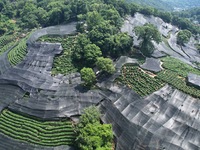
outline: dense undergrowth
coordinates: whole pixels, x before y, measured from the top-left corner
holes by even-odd
[[[68,145],[72,145],[75,139],[75,136],[71,121],[67,120],[61,121],[41,121],[21,115],[12,112],[8,110],[4,110],[0,115],[0,132],[5,134],[6,135],[21,141],[28,142],[35,144],[46,146],[51,146]]]

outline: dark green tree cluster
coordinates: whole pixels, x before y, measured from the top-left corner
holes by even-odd
[[[64,23],[68,22],[72,20],[76,20],[81,16],[85,19],[87,14],[88,18],[96,15],[100,14],[104,20],[110,20],[109,24],[114,25],[119,27],[121,23],[121,18],[128,14],[134,15],[135,12],[139,12],[148,15],[152,15],[156,16],[161,17],[164,21],[172,23],[182,29],[187,29],[196,34],[200,33],[200,29],[187,19],[189,15],[182,15],[172,14],[168,12],[158,11],[157,9],[147,6],[141,5],[141,6],[134,3],[129,3],[124,0],[64,0],[25,0],[27,1],[21,0],[0,0],[0,13],[5,16],[12,20],[13,18],[18,26],[25,28],[32,28],[42,26],[42,27]],[[194,16],[197,21],[199,17],[198,9],[195,11],[190,11],[190,16]],[[96,19],[97,23],[97,24],[103,20],[97,20],[98,15]],[[93,22],[89,22],[92,23],[88,26],[91,26]],[[94,21],[95,17],[91,20]],[[186,18],[180,18],[184,16]],[[86,13],[91,12],[89,14]],[[147,3],[147,1],[144,2]]]
[[[99,69],[100,70],[101,70],[111,74],[115,72],[115,66],[114,68],[113,63],[111,59],[107,58],[100,57],[98,58],[97,59],[96,65]]]
[[[101,124],[100,121],[100,113],[98,109],[94,106],[92,106],[90,107],[85,109],[83,114],[80,118],[80,121],[77,126],[78,137],[77,137],[76,141],[79,149],[84,150],[111,150],[112,148],[112,142],[113,138],[112,127],[110,124]]]
[[[194,8],[187,10],[182,11],[174,12],[174,15],[176,15],[182,18],[187,18],[192,21],[198,21],[196,22],[200,23],[200,8],[196,7],[198,8]]]
[[[84,86],[89,87],[90,87],[95,83],[96,79],[95,73],[94,72],[92,68],[87,68],[83,67],[85,68],[81,69],[80,74],[81,72],[81,78],[84,82]]]
[[[151,24],[146,24],[143,26],[138,26],[134,28],[136,29],[134,29],[137,36],[138,36],[138,40],[143,40],[140,43],[140,49],[142,53],[146,56],[151,56],[152,52],[153,54],[154,49],[155,49],[153,44],[152,41],[155,41],[157,43],[161,42],[161,36],[159,32],[155,26]]]
[[[1,15],[2,14],[3,14],[11,19],[11,18],[15,18],[20,26],[24,28],[32,28],[42,26],[42,27],[51,25],[55,25],[70,21],[71,20],[75,20],[77,19],[77,15],[86,13],[87,11],[87,7],[90,2],[89,0],[73,0],[69,1],[63,0],[56,0],[58,1],[52,0],[26,0],[28,1],[20,0],[13,1],[11,0],[2,0],[0,4]]]
[[[120,28],[122,24],[122,19],[118,11],[111,5],[100,3],[99,4],[95,3],[90,5],[88,13],[79,15],[78,17],[82,22],[82,23],[78,25],[78,29],[81,29],[78,31],[82,32],[87,35],[87,38],[92,42],[90,43],[94,44],[100,48],[103,56],[105,57],[110,56],[114,58],[116,58],[123,54],[127,53],[131,50],[132,42],[132,38],[130,37],[125,33],[120,33]]]
[[[200,52],[200,44],[196,44],[197,51],[198,49]]]
[[[10,19],[4,15],[0,14],[0,36],[7,32],[12,33],[14,31],[15,27],[15,21]]]
[[[190,31],[186,30],[181,30],[177,35],[177,44],[182,45],[180,46],[184,46],[185,43],[188,43],[192,35]]]

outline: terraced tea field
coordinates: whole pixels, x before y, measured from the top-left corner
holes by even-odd
[[[36,144],[46,146],[51,146],[68,145],[72,145],[74,141],[75,137],[75,134],[72,126],[72,122],[68,120],[60,121],[41,121],[21,115],[12,112],[8,110],[4,110],[0,115],[0,132],[11,137],[15,139],[32,143],[32,144]]]
[[[124,84],[128,85],[131,88],[137,93],[142,96],[145,96],[150,94],[164,86],[164,82],[161,81],[161,80],[151,77],[147,74],[142,71],[137,65],[135,65],[127,64],[123,66],[122,70],[122,74],[117,80]]]
[[[13,65],[17,65],[18,63],[22,61],[25,56],[27,52],[26,38],[22,39],[18,44],[18,45],[13,48],[8,54],[8,58],[9,62]]]
[[[128,64],[123,66],[122,71],[121,69],[122,75],[116,80],[128,86],[141,96],[145,96],[150,94],[158,90],[162,87],[167,83],[180,90],[194,97],[200,98],[200,90],[192,86],[188,85],[187,84],[186,80],[188,72],[189,73],[193,73],[199,75],[200,75],[200,71],[182,62],[181,61],[171,57],[166,57],[162,59],[163,63],[162,67],[165,69],[158,73],[153,77],[143,71],[142,70],[137,64]]]
[[[4,35],[0,37],[0,55],[1,55],[10,48],[15,45],[17,40],[16,39],[15,35]]]
[[[44,36],[39,39],[39,41],[42,41],[54,43],[61,43],[63,50],[62,54],[55,57],[54,60],[52,71],[52,73],[53,75],[58,74],[68,74],[73,73],[77,71],[77,69],[72,61],[71,54],[72,56],[72,50],[74,46],[76,43],[76,36],[58,37]]]

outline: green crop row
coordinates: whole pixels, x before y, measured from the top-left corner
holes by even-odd
[[[166,83],[167,83],[184,92],[194,97],[200,98],[200,90],[192,86],[187,85],[186,78],[189,72],[194,73],[200,75],[200,71],[194,68],[189,65],[182,62],[181,61],[171,57],[166,57],[162,59],[163,63],[163,68],[165,69],[155,75],[155,77],[151,77],[147,74],[142,71],[138,66],[139,65],[128,64],[124,65],[121,70],[122,74],[117,80],[118,81],[124,84],[125,84],[131,88],[137,93],[142,96],[148,95],[161,88]]]
[[[15,38],[15,36],[11,35],[4,35],[0,37],[0,49],[1,49],[10,42],[14,40]]]
[[[163,86],[164,86],[164,82],[163,82],[160,80],[150,76],[142,71],[137,65],[133,65],[127,64],[123,66],[121,71],[122,73],[122,74],[117,80],[124,84],[125,84],[131,88],[137,93],[142,96],[145,96],[150,94],[159,89]]]
[[[36,144],[47,146],[71,145],[72,145],[75,139],[75,135],[74,131],[72,127],[72,123],[68,120],[62,121],[41,121],[14,113],[8,110],[4,110],[0,115],[0,132],[9,136],[16,139]]]
[[[10,48],[16,44],[16,40],[15,35],[4,35],[0,37],[0,55]]]
[[[44,126],[46,125],[40,126],[42,125],[38,124],[33,123],[33,124],[30,122],[23,121],[22,119],[20,120],[8,118],[7,116],[1,115],[0,121],[1,120],[3,120],[5,122],[7,121],[8,122],[17,124],[14,126],[17,126],[21,128],[23,126],[25,128],[29,128],[29,130],[38,131],[44,134],[44,135],[53,134],[57,134],[59,132],[63,132],[72,133],[73,131],[72,127],[71,125],[61,126]]]
[[[0,55],[1,55],[8,50],[8,49],[13,47],[16,43],[16,41],[11,41],[13,42],[10,42],[2,47],[0,50]]]
[[[72,73],[77,71],[76,67],[74,65],[71,58],[72,52],[72,48],[76,42],[76,38],[75,36],[61,37],[52,37],[44,36],[39,39],[39,41],[44,41],[54,43],[61,43],[63,50],[62,54],[55,57],[54,60],[52,71],[53,76],[54,75],[59,74],[67,74]]]
[[[171,70],[172,72],[176,72],[177,74],[182,76],[185,77],[189,74],[187,73],[193,73],[199,75],[200,75],[200,71],[197,69],[196,69],[189,65],[177,59],[170,57],[166,57],[162,59],[163,63],[163,65],[162,65],[164,69]]]
[[[25,38],[21,40],[18,45],[13,48],[8,54],[8,58],[9,62],[13,65],[17,65],[18,63],[22,61],[25,56],[27,52],[26,38]]]
[[[195,87],[189,86],[186,84],[186,80],[185,77],[181,77],[180,75],[175,72],[168,70],[164,70],[166,71],[163,71],[159,73],[158,74],[156,78],[157,78],[163,81],[168,83],[169,84],[182,91],[185,93],[186,93],[194,97],[200,98],[200,90],[196,89]]]
[[[23,116],[12,112],[8,110],[5,110],[1,113],[8,116],[6,117],[12,117],[12,119],[21,119],[24,121],[28,121],[32,123],[40,124],[41,125],[46,125],[44,126],[49,125],[54,125],[52,126],[59,125],[68,125],[66,124],[71,125],[71,122],[65,121],[56,121],[56,122],[54,121],[42,122],[38,120],[34,119],[36,120],[26,117]],[[22,120],[18,120],[20,121]]]

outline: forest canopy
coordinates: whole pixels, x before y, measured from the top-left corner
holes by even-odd
[[[89,23],[88,28],[95,30],[101,27],[94,25],[96,26],[91,28],[92,24],[93,25],[91,21],[98,24],[102,22],[100,26],[108,24],[103,20],[109,20],[109,24],[117,27],[121,26],[122,21],[120,17],[123,17],[128,14],[134,15],[135,12],[140,12],[147,15],[152,15],[160,17],[165,21],[176,25],[182,29],[187,29],[196,34],[200,33],[200,29],[191,23],[187,18],[194,15],[197,21],[200,14],[198,14],[199,10],[195,8],[195,11],[189,11],[189,16],[188,13],[180,13],[179,15],[175,14],[171,14],[170,12],[166,12],[160,11],[152,7],[139,5],[134,3],[129,3],[124,0],[62,0],[26,0],[28,1],[20,0],[0,0],[0,14],[1,20],[0,25],[1,29],[0,34],[2,34],[9,30],[10,31],[18,29],[16,27],[23,29],[29,29],[54,25],[66,23],[72,21],[86,19],[87,17],[87,22]],[[96,20],[90,20],[91,18]]]

